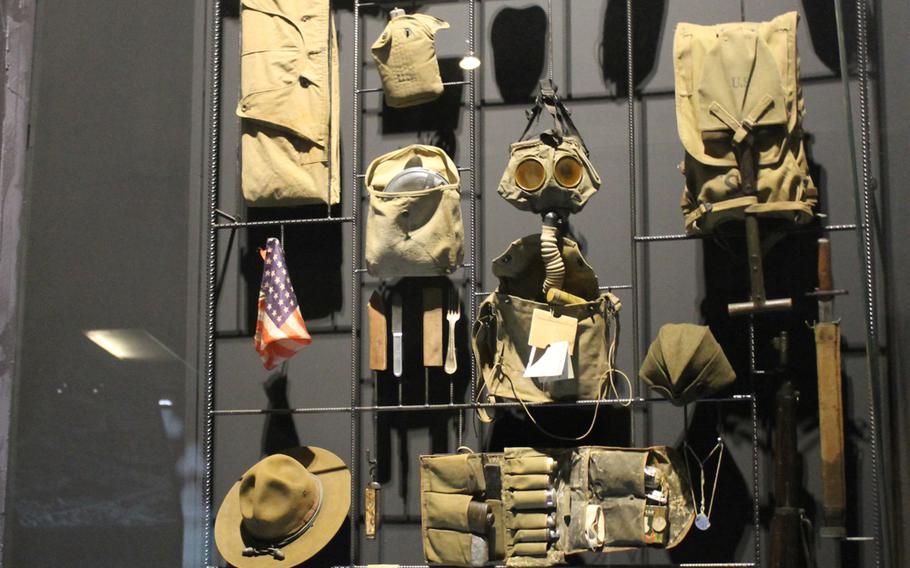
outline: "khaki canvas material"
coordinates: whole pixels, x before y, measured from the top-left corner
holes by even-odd
[[[410,14],[392,18],[381,35],[372,45],[371,52],[379,73],[383,88],[386,103],[392,108],[403,108],[418,105],[435,100],[442,94],[444,88],[440,74],[435,47],[435,35],[438,30],[449,28],[449,23],[426,14]]]
[[[459,178],[457,168],[449,156],[439,148],[423,145],[411,145],[376,158],[369,166],[366,173],[366,185],[369,196],[369,207],[366,224],[365,261],[370,274],[378,277],[431,276],[447,275],[454,271],[463,260],[464,230],[460,207]],[[449,183],[431,189],[403,192],[384,192],[386,185],[413,157],[420,157],[423,166],[441,174]]]
[[[687,180],[681,201],[687,233],[709,233],[722,222],[742,217],[746,209],[765,215],[785,218],[795,223],[810,221],[818,193],[808,171],[801,128],[805,107],[799,82],[799,63],[796,41],[798,14],[790,11],[767,22],[745,22],[704,26],[680,22],[676,29],[673,46],[678,134],[687,154],[680,168]],[[751,189],[744,186],[743,177],[748,175],[753,155],[757,186]]]
[[[507,201],[520,210],[540,213],[555,210],[576,214],[584,207],[588,199],[600,188],[601,180],[588,157],[588,150],[568,111],[557,94],[557,87],[550,81],[541,81],[534,106],[527,111],[528,122],[519,140],[510,146],[510,158],[498,187],[498,193]],[[516,179],[516,172],[520,164],[529,160],[536,162],[542,169],[542,185],[538,188],[523,189]],[[560,184],[554,171],[559,160],[566,157],[573,158],[581,165],[581,176],[573,186],[567,186]],[[547,115],[552,119],[552,127],[534,136],[528,136],[540,117]]]
[[[492,560],[503,557],[505,537],[502,515],[502,503],[497,495],[487,494],[484,473],[484,463],[496,462],[496,458],[477,453],[459,453],[454,455],[420,456],[421,530],[425,556],[429,563],[456,566],[481,566]],[[486,505],[494,517],[484,530],[473,529],[469,520],[469,508],[473,505]]]
[[[503,453],[462,454],[458,457],[494,468],[501,481],[501,501],[484,492],[472,492],[477,486],[465,486],[459,494],[445,497],[454,501],[445,511],[439,505],[441,495],[428,489],[440,485],[433,477],[444,475],[449,479],[461,477],[460,473],[446,474],[450,466],[463,471],[462,460],[452,461],[453,455],[421,456],[421,508],[425,557],[429,563],[462,566],[504,564],[510,566],[548,566],[564,564],[568,556],[588,552],[612,553],[642,547],[674,548],[688,535],[695,517],[691,483],[684,461],[672,448],[661,446],[645,448],[583,447],[554,449],[506,448]],[[462,512],[468,502],[494,503],[491,528],[480,534],[468,532],[463,526]],[[646,531],[647,510],[659,508],[667,522],[660,542],[649,541]],[[666,505],[648,500],[645,467],[655,468],[657,486],[666,498]],[[588,517],[592,509],[603,513],[597,515],[599,542],[591,542]],[[528,490],[528,477],[546,477],[546,490]],[[477,538],[487,544],[488,557],[483,560],[475,554]],[[497,538],[505,538],[502,548],[488,545]],[[455,526],[446,530],[433,528],[441,525]]]
[[[278,563],[272,555],[243,556],[246,547],[263,548],[274,546],[302,530],[298,537],[277,547],[283,556],[282,565],[294,566],[305,561],[321,550],[335,535],[347,516],[350,506],[350,471],[341,458],[325,449],[311,446],[295,448],[266,457],[252,467],[234,484],[225,497],[216,517],[214,535],[218,552],[235,568],[274,568]]]
[[[340,196],[340,106],[337,39],[327,0],[241,0],[241,94],[236,113],[242,118],[241,149],[241,180],[244,197],[253,206],[293,206],[317,203],[338,203]]]
[[[490,395],[524,402],[549,402],[563,398],[594,399],[600,398],[612,366],[609,356],[610,335],[615,332],[616,318],[621,304],[613,294],[600,294],[596,276],[581,254],[577,244],[569,238],[562,239],[561,250],[566,268],[564,290],[584,299],[584,303],[556,306],[547,305],[542,289],[546,271],[540,252],[540,235],[530,235],[511,244],[508,250],[493,261],[493,273],[501,280],[497,291],[489,295],[480,305],[472,333],[472,345],[479,370]],[[544,382],[522,376],[531,351],[528,341],[532,316],[535,309],[549,310],[578,319],[578,328],[572,357],[576,379]]]
[[[538,139],[516,142],[511,145],[509,162],[498,186],[498,193],[519,210],[541,212],[555,209],[566,210],[573,213],[580,211],[589,199],[600,187],[601,180],[589,159],[580,139],[573,136],[565,136],[555,146]],[[515,170],[522,161],[528,159],[533,159],[542,165],[545,171],[545,182],[541,189],[531,192],[523,190],[515,181]],[[553,171],[556,161],[565,156],[574,157],[583,165],[584,173],[579,184],[574,187],[562,187],[554,178]]]
[[[708,327],[689,324],[666,324],[658,331],[658,336],[649,348],[648,353],[640,369],[640,377],[651,389],[658,392],[679,406],[710,395],[726,387],[735,380],[736,375],[719,344]]]

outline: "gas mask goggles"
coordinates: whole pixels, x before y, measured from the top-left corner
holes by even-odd
[[[556,87],[548,81],[543,81],[534,107],[527,112],[529,120],[521,139],[511,145],[509,161],[498,188],[499,194],[518,209],[538,213],[556,210],[575,214],[582,209],[591,195],[599,188],[601,180],[588,158],[588,151],[567,110],[556,95]],[[528,140],[527,134],[545,109],[553,119],[554,127]]]

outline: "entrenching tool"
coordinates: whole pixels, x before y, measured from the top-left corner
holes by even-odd
[[[839,320],[835,320],[833,310],[834,296],[845,294],[846,290],[834,290],[831,266],[830,241],[821,237],[818,241],[818,288],[808,295],[818,298],[818,319],[814,327],[817,363],[820,443],[822,466],[821,470],[822,478],[823,518],[820,533],[823,538],[842,538],[846,537],[845,518],[846,495],[844,455],[844,435]]]
[[[767,299],[765,291],[761,244],[758,219],[755,213],[748,211],[745,215],[745,227],[750,278],[750,301],[728,304],[728,313],[732,316],[752,314],[774,311],[784,311],[792,309],[792,298]]]

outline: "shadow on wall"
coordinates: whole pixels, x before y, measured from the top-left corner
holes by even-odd
[[[639,90],[654,70],[666,19],[667,0],[637,0],[633,5],[633,56],[634,60],[633,79],[635,89]],[[627,5],[626,0],[610,0],[605,11],[601,46],[599,54],[604,83],[608,88],[612,87],[614,95],[623,95],[628,92]]]
[[[375,373],[376,402],[384,406],[435,404],[459,403],[469,397],[466,393],[470,382],[471,356],[468,331],[471,324],[466,316],[467,308],[461,298],[461,316],[456,325],[456,350],[457,372],[447,375],[442,367],[423,367],[423,344],[425,331],[423,324],[423,290],[429,288],[442,289],[443,327],[439,332],[443,347],[448,344],[448,326],[445,320],[445,309],[449,304],[453,288],[448,278],[403,278],[392,286],[379,288],[385,306],[390,307],[392,294],[397,293],[402,297],[403,362],[401,378],[395,377],[392,371],[393,355],[391,341],[387,341],[387,370]],[[417,455],[411,454],[408,433],[412,430],[426,430],[429,436],[431,453],[448,453],[455,444],[457,412],[378,412],[377,423],[377,480],[381,483],[388,483],[392,477],[392,459],[398,463],[397,494],[406,500],[409,493],[407,472],[417,463]],[[393,455],[392,436],[398,437],[398,453]],[[391,325],[391,318],[389,314],[386,319],[387,326]],[[385,337],[391,338],[390,326]]]
[[[814,336],[808,324],[816,320],[817,299],[805,295],[816,287],[817,232],[810,226],[805,231],[793,232],[791,227],[772,220],[762,220],[762,239],[769,248],[764,257],[765,282],[768,298],[793,298],[793,311],[755,315],[756,369],[766,372],[757,378],[755,386],[761,437],[759,447],[767,464],[773,464],[772,438],[775,426],[775,395],[785,376],[777,370],[777,354],[771,344],[772,338],[786,330],[790,336],[789,365],[785,372],[799,392],[797,426],[801,440],[807,440],[807,433],[818,430],[818,399]],[[724,237],[703,240],[705,294],[701,313],[736,370],[738,379],[725,394],[750,392],[749,369],[750,363],[748,317],[734,318],[727,315],[727,303],[746,301],[750,293],[743,223],[728,223],[723,226]],[[709,530],[711,546],[701,532],[694,529],[680,546],[671,552],[674,562],[721,562],[733,557],[743,537],[750,534],[752,503],[749,478],[728,459],[721,471],[715,504],[717,518],[725,521]],[[750,405],[735,403],[721,406],[702,403],[697,405],[687,436],[699,456],[704,457],[710,451],[719,430],[728,446],[747,447],[751,444],[752,427]],[[763,484],[772,494],[760,511],[762,527],[767,530],[774,515],[773,466],[769,465]],[[816,511],[815,498],[802,487],[799,505],[814,524],[821,511]],[[846,423],[847,453],[862,436],[859,425]],[[842,558],[855,557],[856,550],[844,548]],[[848,484],[856,482],[856,471],[848,470]],[[799,461],[797,478],[803,479],[804,464]],[[706,479],[711,480],[713,468],[706,468]],[[822,178],[822,171],[815,169],[816,181]],[[808,436],[817,445],[817,434]],[[717,417],[715,408],[723,413]]]
[[[265,416],[262,438],[261,456],[266,456],[275,454],[287,449],[301,445],[292,414],[286,413],[273,413]],[[299,566],[307,565],[316,566],[340,566],[350,564],[350,517],[347,517],[339,530],[327,545],[314,556]],[[268,400],[268,410],[289,409],[287,390],[287,376],[282,370],[272,374],[263,386]]]
[[[442,148],[454,160],[457,147],[454,134],[459,128],[461,113],[464,85],[451,85],[445,87],[442,95],[433,102],[406,108],[393,108],[388,106],[384,99],[381,116],[381,135],[412,133],[418,133],[418,139],[414,142],[432,145]],[[464,72],[459,66],[460,57],[445,57],[438,60],[442,82],[460,82],[465,80]]]
[[[544,72],[546,57],[547,16],[543,8],[537,5],[521,8],[504,7],[493,18],[491,31],[494,77],[503,101],[507,103],[522,103],[532,101],[540,78]]]
[[[805,21],[809,31],[813,50],[825,66],[835,73],[840,71],[835,13],[830,0],[802,0],[803,10]],[[855,59],[857,46],[856,35],[856,0],[842,0],[842,4],[846,42],[846,50],[848,62],[848,67],[851,73],[855,72]],[[875,26],[875,18],[868,18],[869,25]],[[871,29],[869,37],[875,37],[875,30]]]
[[[291,280],[304,320],[323,318],[339,311],[343,302],[342,279],[342,223],[314,223],[285,226],[285,238],[283,243]],[[246,284],[246,331],[252,334],[256,324],[258,295],[260,290],[263,266],[259,251],[269,237],[280,238],[280,228],[276,226],[253,226],[246,230],[246,245],[241,247],[241,271]],[[326,216],[326,208],[323,204],[299,207],[247,208],[247,221],[259,221],[285,219],[321,218]],[[332,216],[341,216],[340,206],[333,206]],[[314,267],[318,267],[318,273],[314,272]]]

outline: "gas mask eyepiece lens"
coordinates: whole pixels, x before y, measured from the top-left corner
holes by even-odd
[[[539,191],[544,184],[546,177],[545,167],[538,161],[534,159],[525,159],[520,162],[517,167],[515,173],[515,179],[518,186],[523,190],[529,192]]]
[[[583,167],[579,160],[573,156],[563,156],[556,161],[554,172],[554,177],[560,186],[566,188],[573,188],[579,185],[582,180],[583,174]]]

